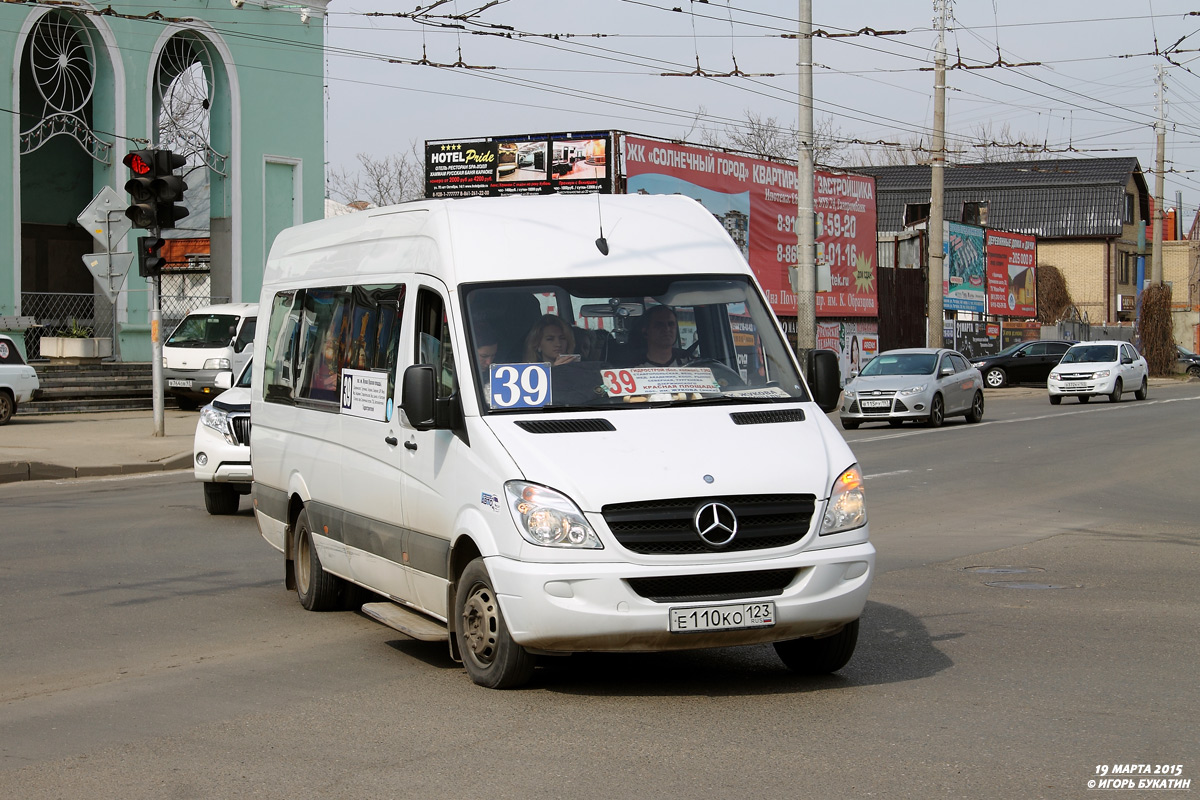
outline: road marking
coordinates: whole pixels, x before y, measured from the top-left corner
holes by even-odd
[[[1053,412],[1044,414],[1004,420],[983,421],[975,424],[956,425],[949,427],[922,429],[864,438],[859,438],[847,441],[851,446],[861,443],[875,442],[934,433],[977,429],[992,425],[999,425],[1042,420],[1077,414],[1119,411],[1127,409],[1131,410],[1161,404],[1200,400],[1200,396],[1139,401],[1134,400],[1116,404],[1087,405],[1076,410]]]
[[[912,470],[905,469],[903,470],[899,470],[881,473],[869,474],[863,476],[864,480],[896,475],[906,474],[912,472]]]

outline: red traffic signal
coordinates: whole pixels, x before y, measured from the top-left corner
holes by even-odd
[[[166,241],[158,236],[138,237],[138,253],[139,275],[143,277],[152,277],[160,274],[166,263],[166,259],[159,254]]]
[[[141,176],[146,175],[154,169],[154,155],[155,151],[149,150],[130,151],[123,160],[124,164],[131,169],[135,176]]]
[[[132,201],[125,213],[135,226],[156,232],[175,227],[175,222],[189,214],[186,208],[177,204],[183,200],[187,185],[182,177],[174,175],[174,170],[187,164],[187,157],[168,150],[147,149],[128,152],[122,162],[131,169],[132,177],[125,183],[125,190],[131,195]]]

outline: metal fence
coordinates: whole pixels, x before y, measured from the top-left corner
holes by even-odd
[[[93,294],[80,294],[36,292],[21,292],[21,315],[34,317],[35,326],[25,332],[26,351],[30,359],[41,358],[40,344],[42,336],[55,336],[71,331],[77,332],[86,331],[88,337],[103,338],[114,338],[113,306],[104,297]]]

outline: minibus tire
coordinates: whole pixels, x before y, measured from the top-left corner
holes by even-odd
[[[530,678],[536,665],[536,658],[515,642],[510,635],[482,557],[476,558],[467,564],[459,578],[455,601],[456,626],[455,634],[463,663],[473,682],[486,688],[501,689],[518,687],[526,683]]]
[[[779,657],[790,670],[801,674],[814,675],[827,674],[837,671],[848,663],[854,652],[858,638],[859,620],[856,619],[843,627],[841,631],[831,636],[819,638],[804,638],[774,643],[774,647]]]
[[[306,610],[315,611],[340,610],[342,605],[341,592],[341,579],[324,571],[314,545],[306,510],[302,510],[296,520],[296,536],[294,554],[294,573],[297,594],[301,604]]]

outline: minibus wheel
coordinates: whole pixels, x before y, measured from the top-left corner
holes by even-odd
[[[511,638],[482,557],[469,562],[459,578],[455,601],[457,624],[455,633],[463,663],[471,679],[478,685],[499,689],[516,687],[527,683],[533,672],[537,660]]]
[[[794,672],[811,675],[825,674],[837,671],[848,663],[855,650],[860,622],[856,619],[845,626],[835,635],[818,638],[804,638],[774,643],[774,647],[781,660]]]
[[[340,579],[324,571],[314,545],[306,510],[302,510],[295,523],[296,535],[294,550],[294,570],[296,589],[301,604],[306,610],[315,611],[335,610],[340,608]]]

